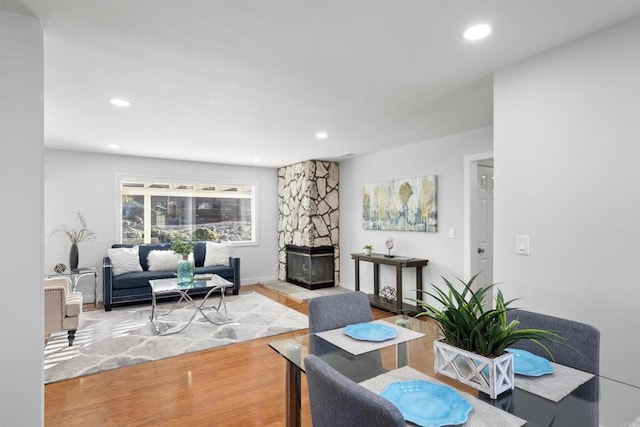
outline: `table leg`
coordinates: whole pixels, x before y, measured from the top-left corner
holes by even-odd
[[[409,362],[409,353],[408,342],[402,342],[397,345],[396,352],[396,368],[400,368],[406,366],[408,366]]]
[[[379,295],[379,287],[380,289],[379,282],[379,270],[380,272],[379,264],[374,262],[373,265],[373,271],[374,289],[373,294],[377,296]]]
[[[422,268],[423,267],[420,266],[416,267],[416,299],[423,300],[424,296],[421,291],[423,290],[423,281]]]
[[[150,319],[154,326],[156,330],[156,333],[159,333],[159,329],[158,322],[156,315],[156,296],[155,292],[152,292],[152,305]]]
[[[94,272],[94,293],[95,297],[94,298],[95,307],[97,310],[98,306],[98,287],[97,272],[98,271]]]
[[[72,272],[71,276],[72,280],[72,292],[77,292],[77,287],[80,276],[79,274],[75,274],[75,276]]]
[[[285,399],[286,411],[286,427],[301,427],[301,372],[300,368],[290,361],[286,361],[286,395]]]
[[[397,265],[396,270],[396,308],[400,314],[403,307],[403,295],[402,286],[403,288],[402,279],[402,267]]]
[[[198,309],[204,318],[208,321],[213,324],[219,325],[231,322],[232,320],[228,313],[226,303],[224,300],[225,292],[225,287],[221,286],[216,286],[209,291],[205,296],[198,307]],[[212,309],[219,313],[222,306],[224,309],[224,314],[227,320],[224,322],[215,322],[207,316],[204,310],[208,309]],[[217,307],[212,306],[206,307],[204,306],[210,296],[218,289],[221,293],[220,298]]]
[[[359,263],[359,259],[357,258],[355,258],[355,291],[359,291],[360,289],[360,276]]]
[[[177,290],[172,290],[160,292],[152,292],[152,321],[155,315],[155,325],[157,334],[165,336],[175,334],[180,332],[187,328],[192,322],[195,317],[200,310],[196,303],[186,291],[175,289]],[[185,301],[191,305],[194,309],[194,311],[187,323],[182,328],[161,334],[159,328],[158,318],[162,316],[167,316],[175,310],[182,301]],[[169,311],[160,315],[157,313],[156,300],[156,294],[174,294],[176,293],[180,295],[179,300],[175,303]]]

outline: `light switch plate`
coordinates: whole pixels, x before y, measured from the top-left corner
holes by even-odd
[[[529,236],[527,235],[517,235],[516,238],[516,253],[520,255],[529,255],[530,251],[529,244]]]
[[[455,239],[456,237],[456,231],[455,227],[449,227],[449,238],[451,239]]]

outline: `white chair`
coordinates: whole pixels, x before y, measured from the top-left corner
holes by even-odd
[[[69,282],[65,277],[60,278],[49,278],[44,280],[44,292],[45,296],[44,307],[45,329],[45,341],[51,333],[64,330],[68,331],[69,347],[73,344],[82,309],[83,300],[81,292],[69,292],[68,288]]]

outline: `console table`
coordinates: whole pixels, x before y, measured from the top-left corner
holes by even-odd
[[[422,299],[423,297],[421,293],[423,281],[422,268],[428,264],[428,260],[424,259],[396,256],[389,257],[382,254],[373,254],[367,255],[363,253],[352,253],[351,256],[355,261],[355,290],[360,291],[360,261],[370,262],[373,263],[374,285],[374,293],[369,295],[371,305],[393,312],[401,312],[402,309],[416,311],[416,307],[402,302],[403,297],[402,284],[403,269],[408,268],[416,268],[416,299]],[[395,304],[387,301],[379,296],[380,289],[379,282],[379,272],[381,264],[395,266],[396,270],[396,299]]]

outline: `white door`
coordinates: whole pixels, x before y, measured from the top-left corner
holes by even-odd
[[[494,200],[493,191],[494,185],[493,166],[482,165],[478,164],[476,168],[475,185],[475,194],[471,194],[472,199],[471,210],[471,221],[472,225],[471,232],[471,274],[480,273],[475,282],[475,286],[493,283],[493,206]]]

